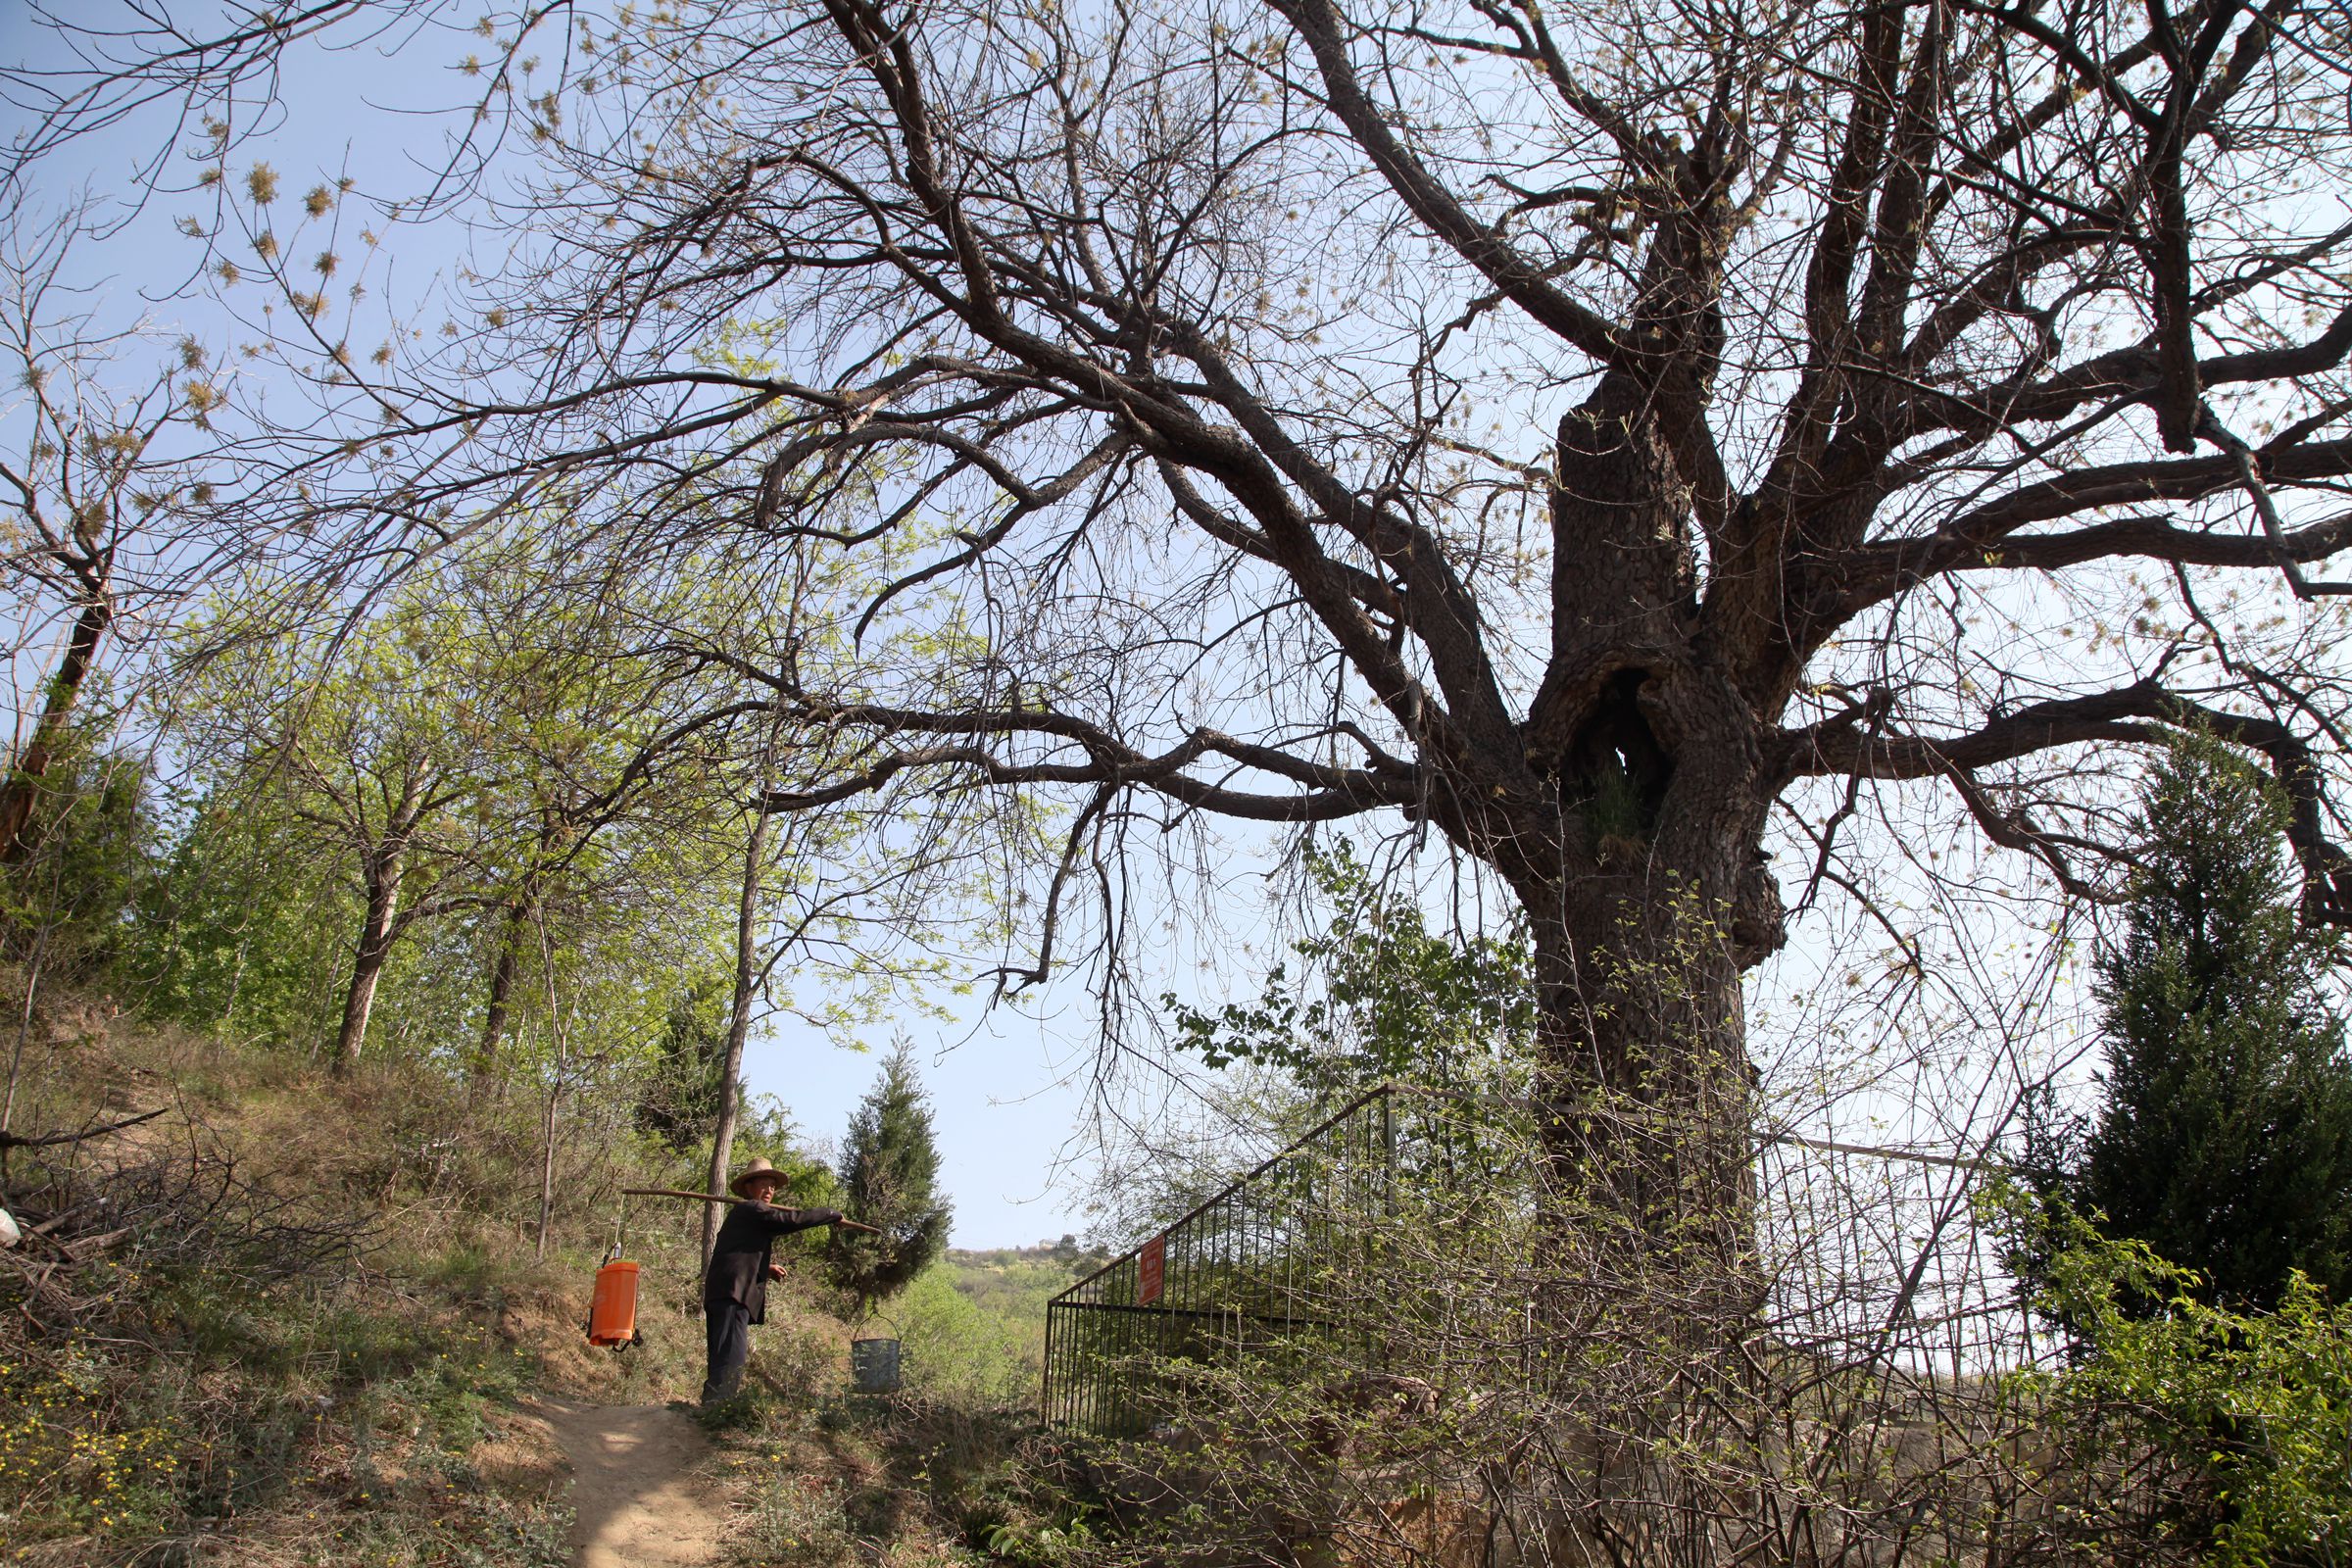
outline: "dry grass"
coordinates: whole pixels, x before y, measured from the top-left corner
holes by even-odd
[[[441,1568],[565,1563],[564,1471],[544,1431],[516,1402],[523,1390],[551,1384],[598,1396],[634,1375],[579,1342],[592,1236],[564,1233],[545,1262],[515,1230],[512,1202],[484,1203],[486,1192],[512,1196],[521,1115],[487,1115],[435,1073],[379,1070],[337,1084],[296,1059],[131,1025],[106,1004],[74,998],[41,1010],[29,1039],[15,1126],[40,1132],[164,1106],[156,1121],[82,1144],[15,1152],[5,1201],[23,1220],[53,1227],[0,1259],[0,1561],[32,1565],[229,1562],[260,1568],[357,1563]]]
[[[703,1325],[695,1303],[695,1214],[688,1204],[642,1203],[626,1216],[626,1252],[643,1263],[638,1347],[620,1354],[588,1347],[580,1331],[593,1270],[614,1234],[616,1187],[676,1176],[634,1141],[579,1137],[564,1152],[559,1223],[544,1259],[535,1249],[535,1109],[519,1092],[506,1105],[429,1069],[376,1067],[339,1083],[299,1058],[131,1024],[109,1004],[74,998],[37,1016],[15,1125],[43,1131],[164,1106],[166,1114],[131,1131],[58,1151],[18,1152],[5,1201],[28,1221],[60,1219],[53,1232],[0,1257],[0,1562],[33,1568],[224,1563],[246,1568],[553,1568],[566,1562],[567,1474],[531,1393],[629,1405],[692,1399],[702,1379]],[[846,1389],[850,1330],[808,1274],[773,1289],[748,1397],[707,1422],[744,1563],[909,1567],[983,1560],[988,1536],[1023,1512],[1006,1480],[1026,1420],[914,1398],[858,1399]]]

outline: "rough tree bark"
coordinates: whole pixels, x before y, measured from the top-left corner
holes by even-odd
[[[74,622],[57,670],[46,685],[43,707],[31,735],[0,787],[0,861],[20,858],[43,779],[71,721],[86,678],[94,666],[100,644],[113,619],[113,605],[103,577],[98,576]]]
[[[359,847],[363,914],[354,945],[353,966],[330,1060],[333,1076],[348,1077],[360,1059],[378,984],[392,949],[410,926],[444,907],[437,900],[404,900],[404,886],[418,834],[449,800],[434,769],[412,760],[397,771],[398,790],[384,789],[375,832]],[[354,825],[366,827],[365,811],[358,813]]]
[[[331,1070],[336,1077],[348,1076],[360,1059],[378,982],[399,929],[400,892],[405,843],[395,838],[368,851],[363,858],[364,907],[360,929],[355,943],[353,966],[331,1057]]]

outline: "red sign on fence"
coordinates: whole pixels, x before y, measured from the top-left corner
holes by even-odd
[[[1139,1270],[1136,1299],[1138,1305],[1149,1305],[1160,1298],[1164,1284],[1166,1240],[1164,1234],[1146,1243],[1139,1255]]]

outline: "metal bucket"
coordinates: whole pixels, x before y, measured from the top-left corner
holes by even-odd
[[[853,1341],[850,1348],[853,1386],[859,1393],[879,1394],[898,1391],[901,1385],[901,1342],[896,1339],[862,1339]]]

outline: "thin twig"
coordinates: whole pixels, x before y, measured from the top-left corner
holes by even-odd
[[[2352,582],[2309,580],[2293,558],[2281,520],[2268,487],[2261,475],[2254,455],[2246,443],[2225,427],[2209,409],[2204,412],[2201,423],[2203,433],[2230,456],[2278,560],[2277,564],[2298,599],[2308,602],[2324,595],[2352,595]]]

